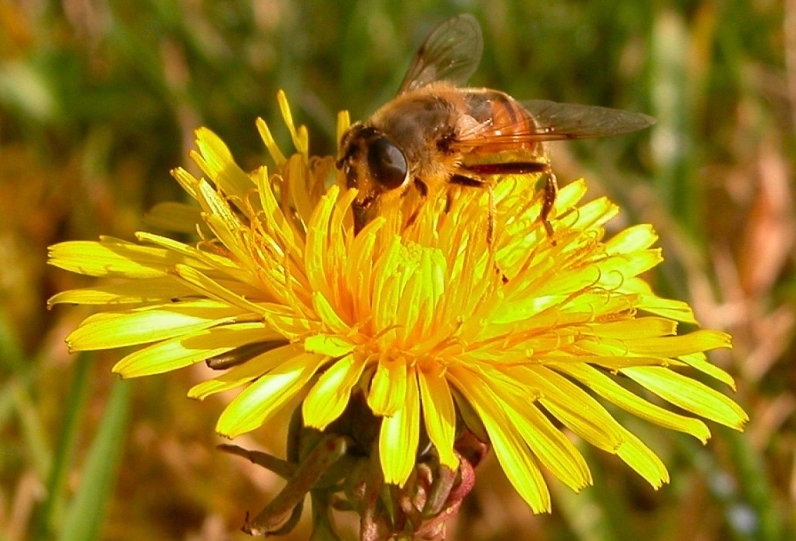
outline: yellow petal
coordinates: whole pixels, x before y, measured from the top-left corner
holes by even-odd
[[[229,149],[219,137],[207,128],[200,128],[195,131],[196,139],[196,144],[202,154],[193,156],[194,160],[225,194],[236,197],[241,200],[245,199],[254,187],[252,180],[235,162]]]
[[[648,249],[657,241],[658,237],[651,225],[647,224],[640,224],[628,228],[618,233],[612,238],[606,242],[606,252],[610,254],[631,253],[636,251]]]
[[[335,298],[331,285],[334,280],[334,269],[340,267],[339,262],[330,258],[330,239],[328,233],[338,194],[336,187],[332,187],[327,195],[322,198],[315,210],[308,228],[307,234],[305,258],[306,272],[310,285],[315,295],[321,295],[331,303]]]
[[[258,428],[272,415],[291,402],[302,390],[327,358],[309,353],[301,353],[294,358],[256,380],[243,391],[225,408],[218,421],[216,429],[221,435],[232,438]]]
[[[514,424],[531,450],[545,468],[575,491],[579,491],[592,483],[591,473],[582,455],[577,449],[550,420],[531,403],[523,402],[515,397],[509,397],[505,402],[505,409],[509,418]]]
[[[376,416],[392,416],[405,404],[407,389],[407,367],[404,358],[393,359],[385,352],[378,363],[367,398],[368,405]]]
[[[370,313],[372,302],[372,292],[373,260],[377,234],[385,222],[383,218],[377,218],[354,238],[348,260],[345,279],[350,286],[353,299],[353,312],[361,321],[363,315]]]
[[[568,226],[573,229],[586,230],[604,224],[618,214],[619,208],[606,198],[602,197],[589,202],[577,209],[576,217],[576,221]]]
[[[246,362],[227,371],[215,378],[196,385],[189,390],[188,396],[201,400],[213,394],[233,389],[248,383],[281,366],[289,364],[293,359],[300,358],[317,359],[313,354],[306,354],[312,357],[303,357],[301,344],[290,344],[285,346],[270,350]]]
[[[290,191],[290,199],[295,207],[297,216],[304,217],[311,217],[317,202],[311,196],[308,192],[309,186],[304,182],[291,182],[287,185]],[[309,166],[306,156],[299,153],[294,155],[289,158],[286,166],[288,170],[287,177],[303,179],[308,178],[308,170]],[[306,130],[304,134],[306,137]]]
[[[309,352],[318,353],[331,357],[339,358],[352,352],[355,346],[349,341],[337,335],[320,334],[306,338],[304,342],[305,350]]]
[[[126,356],[114,365],[113,371],[127,378],[156,374],[181,368],[233,350],[238,347],[250,343],[282,338],[281,336],[264,328],[262,322],[225,325],[197,332],[187,336],[182,336],[138,350]]]
[[[602,367],[615,372],[622,368],[640,366],[668,366],[674,364],[672,360],[662,358],[627,356],[596,356],[579,354],[575,357],[560,353],[556,354],[534,356],[534,360],[539,362],[546,363],[557,370],[562,366],[575,365],[573,366],[592,365]],[[521,362],[517,364],[528,364]],[[620,353],[624,353],[623,349]]]
[[[274,194],[272,184],[266,167],[260,167],[255,173],[254,177],[257,182],[261,205],[263,209],[262,218],[267,229],[269,235],[273,236],[274,244],[288,257],[296,261],[303,262],[304,243],[294,223],[286,217]]]
[[[695,352],[727,347],[731,347],[731,339],[729,335],[720,331],[699,330],[688,334],[678,336],[641,338],[630,337],[624,341],[631,353],[641,355],[654,355],[664,357],[677,357],[690,354]]]
[[[264,319],[268,322],[269,326],[273,328],[282,335],[290,339],[300,339],[300,337],[320,332],[317,323],[307,319],[280,304],[272,303],[261,303],[261,309],[265,311]]]
[[[450,370],[450,376],[460,391],[477,412],[487,431],[497,458],[512,485],[535,513],[549,512],[551,508],[550,495],[544,480],[526,445],[509,418],[505,414],[501,406],[499,398],[485,389],[480,381],[465,370]]]
[[[234,322],[237,316],[242,314],[240,309],[209,300],[180,302],[124,311],[94,314],[82,322],[79,327],[66,338],[69,348],[74,351],[87,351],[143,344],[194,333],[215,326]]]
[[[337,361],[325,371],[318,381],[311,389],[302,404],[303,419],[306,425],[322,430],[341,415],[347,406],[351,390],[358,382],[367,363],[356,360],[353,355],[349,355]]]
[[[614,338],[624,338],[631,337],[635,339],[650,337],[657,337],[676,334],[677,323],[669,319],[657,317],[644,317],[644,318],[593,324],[590,330],[593,334],[601,337]]]
[[[659,457],[637,437],[628,431],[624,429],[623,444],[616,450],[616,454],[656,489],[664,484],[669,482],[669,475],[665,466]]]
[[[350,119],[350,113],[346,110],[345,110],[338,112],[336,135],[336,139],[338,142],[342,139],[343,135],[347,132],[351,124]]]
[[[611,290],[621,288],[625,281],[630,277],[634,277],[651,269],[659,264],[663,261],[662,255],[660,249],[649,249],[642,251],[634,252],[631,254],[623,254],[610,257],[603,261],[599,262],[599,267],[601,274],[599,284],[604,287]]]
[[[140,304],[147,303],[161,303],[170,299],[178,299],[196,293],[193,289],[187,287],[172,276],[162,276],[162,277],[143,279],[80,289],[64,291],[55,295],[48,300],[48,306],[62,303],[73,304],[106,305]]]
[[[237,294],[227,289],[200,272],[194,267],[186,265],[176,265],[173,270],[173,274],[177,276],[209,297],[216,299],[220,302],[236,307],[243,312],[266,317],[272,314],[265,304],[256,304],[249,301]]]
[[[542,366],[518,367],[512,370],[517,379],[539,394],[539,402],[555,417],[579,436],[599,448],[612,452],[622,443],[623,429],[610,413],[591,396],[575,384],[551,370]]]
[[[168,268],[182,261],[182,258],[166,250],[150,247],[144,247],[127,242],[105,237],[100,242],[82,241],[69,241],[50,246],[48,263],[68,271],[97,277],[106,276],[114,276],[135,279],[163,277]]]
[[[190,196],[194,199],[198,199],[198,188],[199,180],[197,179],[190,173],[180,166],[171,170],[171,175]]]
[[[261,137],[265,144],[272,158],[278,167],[281,167],[287,160],[279,148],[268,127],[266,122],[259,117],[256,122],[256,125]]]
[[[700,420],[676,414],[645,400],[629,391],[601,372],[583,364],[577,363],[561,363],[556,365],[556,369],[577,379],[594,392],[632,414],[666,428],[676,430],[690,434],[697,438],[704,444],[710,436],[710,432],[705,424]]]
[[[198,183],[199,201],[206,214],[205,221],[215,235],[219,237],[227,248],[234,251],[240,248],[238,240],[235,234],[243,229],[243,225],[239,216],[233,209],[227,199],[223,198],[211,184],[203,179]],[[236,255],[240,256],[244,254],[240,252]],[[240,260],[247,262],[247,258]]]
[[[344,335],[347,335],[350,330],[350,326],[339,316],[330,302],[319,291],[314,291],[312,295],[313,307],[320,318],[323,324],[333,332]]]
[[[441,464],[453,470],[459,466],[459,460],[453,450],[456,426],[456,414],[451,393],[444,375],[439,373],[427,373],[419,370],[418,379],[424,422],[429,438],[437,450]]]
[[[692,309],[687,303],[680,301],[668,299],[664,299],[651,295],[642,297],[637,307],[650,313],[687,323],[695,324],[697,323]]]
[[[184,257],[183,264],[189,264],[199,269],[209,271],[215,269],[221,269],[228,272],[233,272],[238,269],[237,265],[227,257],[223,257],[212,253],[200,250],[193,246],[187,245],[164,236],[154,234],[145,232],[136,232],[136,238],[141,242],[151,243],[166,249],[169,251]]]
[[[693,413],[738,430],[741,430],[748,420],[746,413],[734,402],[724,395],[697,381],[662,367],[640,367],[623,369],[622,373],[639,383],[652,392],[675,405]]]
[[[283,119],[291,136],[294,146],[299,154],[305,157],[308,155],[308,143],[306,129],[301,128],[297,131],[284,90],[279,90],[277,94],[277,99]]]
[[[587,191],[586,181],[581,178],[568,183],[559,190],[556,200],[556,209],[562,210],[575,205],[584,197]]]
[[[678,358],[688,365],[700,371],[705,374],[710,376],[728,385],[731,389],[735,390],[735,383],[732,377],[726,372],[717,366],[708,362],[705,354],[701,352],[695,352],[695,353],[679,356]]]
[[[403,486],[414,468],[419,438],[420,406],[415,371],[411,370],[407,378],[405,399],[402,405],[394,414],[383,419],[379,436],[379,454],[385,482]]]

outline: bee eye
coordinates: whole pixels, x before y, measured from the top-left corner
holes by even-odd
[[[385,137],[380,137],[375,139],[370,143],[368,151],[368,166],[374,181],[386,189],[391,190],[401,187],[405,182],[408,176],[408,167],[406,159],[402,151],[391,141]]]

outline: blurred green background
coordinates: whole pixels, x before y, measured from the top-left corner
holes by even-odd
[[[274,96],[286,89],[296,120],[309,126],[313,154],[333,153],[336,111],[349,108],[354,119],[365,117],[392,96],[417,46],[435,24],[459,12],[472,12],[483,24],[486,54],[472,84],[502,89],[519,98],[543,98],[608,106],[648,113],[660,119],[652,130],[630,136],[555,145],[553,159],[560,182],[586,176],[593,196],[607,193],[624,208],[614,227],[649,221],[660,231],[667,261],[651,279],[659,293],[690,301],[704,326],[734,333],[734,349],[711,358],[738,378],[737,399],[753,418],[743,436],[717,427],[708,446],[627,418],[625,423],[664,457],[673,481],[657,493],[614,458],[585,448],[595,475],[595,486],[576,496],[553,480],[555,512],[549,516],[532,516],[491,459],[479,469],[477,486],[450,527],[449,540],[784,540],[796,538],[796,392],[794,274],[794,127],[796,123],[796,0],[488,1],[343,1],[239,0],[92,1],[0,0],[0,540],[238,540],[246,511],[257,512],[282,485],[276,476],[215,450],[214,423],[225,402],[216,398],[200,404],[184,397],[189,386],[207,376],[201,369],[121,383],[109,371],[121,352],[69,356],[62,339],[87,313],[81,309],[45,310],[46,299],[56,291],[88,284],[86,279],[45,267],[46,246],[59,241],[110,235],[130,239],[153,203],[184,198],[167,171],[186,162],[195,128],[206,125],[223,137],[245,169],[255,167],[266,158],[253,121],[264,116],[288,149]],[[283,433],[269,428],[235,442],[281,454]],[[306,523],[288,539],[307,539]]]

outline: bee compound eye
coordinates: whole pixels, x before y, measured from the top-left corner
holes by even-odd
[[[408,176],[408,165],[405,156],[398,146],[385,137],[380,137],[373,140],[369,146],[368,153],[368,166],[374,181],[386,189],[391,190],[399,188],[405,183]]]

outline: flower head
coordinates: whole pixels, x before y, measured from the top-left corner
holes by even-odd
[[[733,386],[730,376],[707,361],[704,351],[731,346],[728,334],[704,329],[678,335],[677,322],[697,323],[686,303],[656,296],[641,276],[663,260],[651,226],[634,226],[606,240],[604,224],[617,214],[617,206],[604,198],[581,204],[587,184],[577,180],[561,190],[550,218],[556,235],[553,243],[539,218],[541,204],[532,175],[507,177],[494,185],[494,213],[485,190],[458,187],[422,203],[410,221],[400,199],[355,235],[349,210],[356,191],[343,189],[332,158],[310,158],[305,128],[295,128],[283,96],[279,101],[297,152],[287,158],[277,147],[262,120],[257,125],[277,168],[241,171],[222,141],[207,129],[198,129],[196,161],[206,177],[198,178],[179,168],[172,174],[200,207],[168,206],[168,212],[154,211],[160,223],[176,231],[196,231],[201,239],[192,245],[150,233],[137,233],[137,244],[107,237],[97,242],[67,242],[51,247],[51,264],[74,272],[123,280],[55,295],[50,303],[96,304],[105,310],[86,319],[67,339],[72,351],[144,345],[118,362],[113,370],[126,377],[151,375],[202,362],[225,372],[190,389],[189,396],[199,398],[236,388],[242,389],[221,414],[216,429],[230,438],[261,427],[278,410],[300,404],[303,425],[324,431],[335,425],[355,400],[365,404],[376,423],[372,442],[385,482],[402,487],[416,472],[418,458],[432,452],[441,466],[456,471],[464,455],[459,443],[465,432],[490,445],[514,487],[536,513],[551,509],[542,467],[577,491],[592,482],[588,466],[563,429],[620,458],[656,488],[669,478],[661,460],[606,409],[607,403],[666,428],[686,432],[705,442],[710,432],[698,416],[739,429],[747,419],[732,400],[685,374],[694,370]],[[643,389],[681,410],[676,413],[640,395]]]

